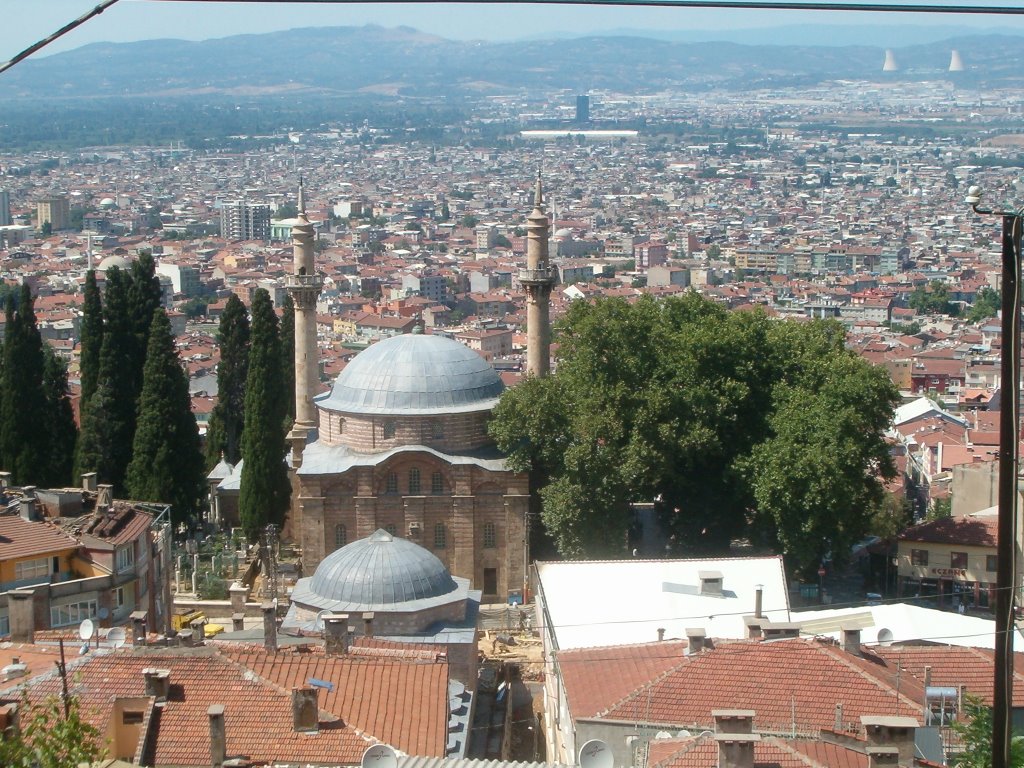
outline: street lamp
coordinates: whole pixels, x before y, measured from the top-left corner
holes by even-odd
[[[1015,592],[1016,484],[1018,469],[1018,441],[1020,386],[1021,311],[1020,281],[1021,277],[1021,231],[1024,208],[1013,210],[997,210],[979,207],[983,191],[977,186],[970,186],[965,200],[976,214],[1001,216],[1002,220],[1002,240],[1001,331],[1000,430],[998,460],[998,524],[996,589],[992,753],[992,768],[1009,768],[1010,762],[1013,657],[1014,597]]]

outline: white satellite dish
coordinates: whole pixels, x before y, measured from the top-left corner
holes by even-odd
[[[665,731],[660,731],[656,733],[655,738],[657,740],[665,740],[673,738],[671,732]]]
[[[614,760],[612,753],[608,746],[604,741],[597,739],[592,739],[583,744],[579,752],[579,764],[580,768],[613,768]]]
[[[676,738],[689,738],[693,735],[689,731],[684,729],[684,730],[677,731]]]
[[[114,648],[119,648],[125,645],[126,639],[126,634],[124,629],[120,627],[115,627],[108,632],[107,637],[107,642],[111,644]]]
[[[84,641],[89,641],[93,636],[96,630],[93,620],[87,618],[81,622],[78,632],[80,638]]]
[[[894,637],[892,631],[887,628],[881,628],[877,634],[877,639],[880,645],[884,647],[888,647],[893,643]]]
[[[378,744],[370,747],[364,751],[361,761],[362,768],[397,768],[397,756],[395,750],[385,744]]]

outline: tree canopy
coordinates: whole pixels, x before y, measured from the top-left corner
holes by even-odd
[[[69,766],[90,765],[99,762],[106,754],[103,733],[82,718],[78,701],[75,697],[69,697],[65,711],[57,697],[51,697],[37,704],[30,703],[27,698],[23,699],[19,730],[0,733],[0,765],[16,768],[65,768]]]
[[[888,376],[845,349],[842,326],[828,321],[801,323],[775,321],[762,312],[731,312],[693,293],[661,301],[646,296],[633,304],[617,299],[573,303],[557,329],[558,365],[555,373],[544,379],[531,378],[502,397],[491,425],[491,433],[516,470],[531,470],[542,501],[542,521],[562,555],[615,555],[626,550],[631,503],[655,500],[663,523],[682,551],[717,552],[742,535],[779,548],[796,570],[815,570],[826,552],[840,554],[863,535],[884,499],[882,482],[895,472],[883,436],[898,395]]]
[[[927,287],[919,286],[914,290],[909,299],[909,306],[919,312],[927,314],[943,314],[956,317],[960,309],[950,299],[948,285],[935,279]]]
[[[235,294],[231,294],[221,315],[218,336],[220,359],[217,371],[218,397],[210,418],[207,433],[207,465],[211,468],[219,461],[221,454],[232,465],[237,464],[241,456],[241,438],[244,422],[245,385],[248,372],[250,339],[250,325],[246,307]]]

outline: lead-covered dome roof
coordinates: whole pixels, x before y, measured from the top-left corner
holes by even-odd
[[[314,604],[338,603],[379,606],[441,597],[457,590],[458,585],[442,562],[430,552],[411,541],[395,537],[383,530],[379,529],[369,537],[353,542],[331,553],[319,564],[307,587],[311,595],[305,599]]]
[[[404,334],[374,344],[358,354],[339,375],[330,393],[317,401],[318,407],[343,413],[424,415],[489,410],[495,406],[505,386],[491,365],[475,352],[461,343],[439,336]]]

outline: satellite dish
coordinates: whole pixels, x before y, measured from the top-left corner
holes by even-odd
[[[614,760],[612,753],[608,746],[604,741],[596,739],[592,739],[583,744],[579,752],[579,764],[580,768],[613,768]]]
[[[110,614],[108,608],[104,607],[100,607],[97,613],[97,617],[102,620],[106,620]]]
[[[667,731],[660,731],[656,733],[655,738],[657,740],[664,740],[673,738],[672,734]]]
[[[368,748],[363,754],[361,761],[362,768],[397,768],[397,756],[395,751],[389,746],[385,744],[378,744]]]
[[[81,622],[78,632],[80,638],[84,641],[89,641],[93,636],[95,632],[95,626],[93,621],[87,618]]]
[[[893,642],[894,638],[892,631],[886,628],[883,628],[878,631],[877,638],[879,644],[885,647],[891,646]]]
[[[684,730],[677,731],[676,738],[690,738],[692,734],[688,730]]]
[[[107,641],[115,648],[119,648],[125,645],[126,639],[126,634],[124,629],[120,627],[115,627],[108,632],[107,637]]]

